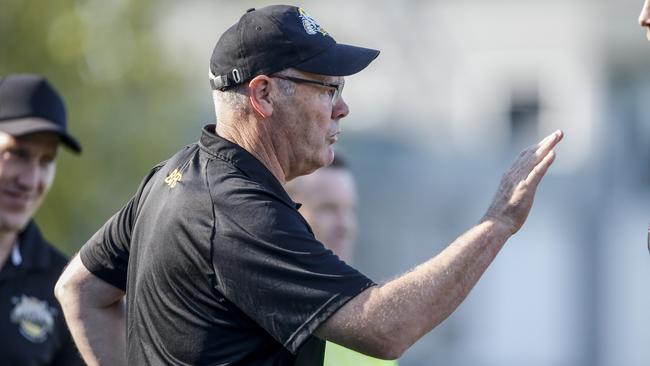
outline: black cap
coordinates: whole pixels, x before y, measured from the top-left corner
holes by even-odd
[[[67,132],[66,113],[65,106],[62,98],[43,76],[29,74],[14,74],[0,77],[0,130],[13,136],[17,137],[39,132],[53,132],[59,135],[63,143],[73,151],[77,153],[81,153],[81,147],[77,140]]]
[[[379,54],[378,50],[359,47],[337,43],[316,21],[301,8],[284,5],[275,5],[257,9],[250,9],[232,26],[221,36],[214,49],[210,64],[210,81],[213,89],[223,90],[240,84],[262,74],[268,75],[289,68],[295,68],[302,71],[331,76],[345,76],[357,73],[370,64]]]

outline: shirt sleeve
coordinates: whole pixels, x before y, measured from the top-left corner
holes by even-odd
[[[143,195],[146,194],[147,184],[164,163],[161,163],[150,171],[141,184],[137,192],[120,211],[115,214],[85,243],[80,252],[80,258],[85,267],[92,273],[109,284],[126,291],[127,271],[131,237],[133,225],[137,216],[138,205]]]
[[[214,238],[212,244],[212,262],[216,277],[215,287],[219,291],[290,351],[294,353],[318,326],[349,300],[375,283],[341,260],[315,239],[309,227],[297,210],[278,197],[260,187],[250,186],[227,190],[220,194],[212,195],[215,219]]]

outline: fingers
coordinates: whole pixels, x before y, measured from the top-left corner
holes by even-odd
[[[561,130],[557,130],[547,136],[538,143],[537,146],[540,147],[547,143],[551,142],[550,141],[555,139],[559,137],[560,139],[563,137],[563,133]]]
[[[551,134],[535,145],[531,146],[523,151],[503,177],[496,194],[485,217],[494,217],[503,222],[511,223],[512,233],[516,232],[523,225],[532,206],[537,186],[553,162],[556,155],[553,149],[563,137],[562,131],[558,130]]]
[[[535,153],[536,159],[534,163],[536,165],[543,159],[547,156],[547,155],[562,139],[564,135],[561,130],[557,130],[538,143],[537,148]]]
[[[545,174],[555,158],[555,153],[552,149],[543,159],[543,160],[534,167],[531,171],[525,181],[535,187],[538,185],[542,178]]]
[[[527,178],[540,162],[547,157],[550,152],[564,136],[563,132],[559,129],[547,136],[538,143],[527,148],[522,151],[517,159],[512,165],[510,170],[507,174],[513,176],[516,181],[527,180]]]
[[[538,143],[530,173],[526,176],[526,181],[531,184],[537,185],[555,159],[555,153],[553,149],[562,139],[564,135],[561,130],[557,130],[546,137]]]

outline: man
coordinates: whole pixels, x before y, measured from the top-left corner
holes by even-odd
[[[650,0],[645,0],[643,7],[639,16],[639,25],[647,29],[646,30],[647,34],[646,35],[647,38],[650,42]]]
[[[378,285],[342,261],[319,243],[283,188],[285,182],[330,164],[341,121],[350,111],[341,94],[345,76],[361,71],[378,55],[379,51],[336,43],[326,30],[301,8],[279,5],[246,12],[217,42],[209,65],[218,124],[205,126],[199,142],[188,146],[151,170],[132,199],[87,242],[62,275],[55,289],[78,347],[89,365],[141,364],[244,365],[322,365],[324,343],[326,339],[377,358],[394,359],[445,318],[458,306],[511,234],[520,229],[530,209],[537,185],[555,157],[552,149],[563,136],[559,131],[524,151],[504,177],[497,194],[483,219],[436,257],[389,283]]]
[[[351,263],[357,228],[357,191],[355,181],[345,162],[339,155],[335,155],[334,159],[330,165],[319,169],[310,174],[296,178],[288,183],[285,187],[291,198],[301,204],[299,211],[313,230],[315,238],[322,242],[325,247],[331,250],[340,258],[348,263]],[[386,361],[373,358],[345,348],[329,341],[326,345],[324,361],[324,366],[383,366],[396,365],[396,361]]]
[[[42,203],[54,179],[58,145],[62,143],[76,153],[81,152],[80,144],[67,132],[65,107],[60,96],[44,78],[34,75],[11,75],[0,77],[0,336],[2,343],[0,350],[0,362],[4,365],[28,366],[47,365],[83,365],[69,333],[62,312],[53,292],[55,283],[68,260],[44,239],[32,218]]]

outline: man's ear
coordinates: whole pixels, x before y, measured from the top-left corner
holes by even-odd
[[[271,116],[273,112],[273,102],[270,97],[270,91],[273,86],[271,82],[271,78],[265,75],[258,75],[249,82],[249,91],[251,104],[257,114],[264,118]]]

